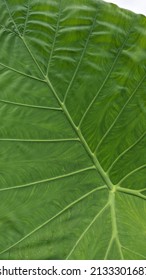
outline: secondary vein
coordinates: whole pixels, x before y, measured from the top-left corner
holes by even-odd
[[[76,248],[79,243],[83,238],[88,231],[98,218],[103,214],[106,209],[107,208],[109,207],[109,203],[106,203],[106,204],[96,215],[92,220],[90,223],[83,232],[78,239],[70,251],[66,258],[66,260],[69,259],[69,258]]]
[[[56,108],[58,107],[41,106],[30,104],[15,102],[6,100],[0,99],[0,102],[7,104],[13,105],[26,107],[38,109],[43,109],[57,111],[62,111],[62,109],[60,107]]]
[[[43,183],[52,182],[50,181],[60,180],[60,179],[69,177],[74,175],[79,174],[88,170],[95,170],[95,167],[94,166],[90,166],[92,167],[88,167],[83,169],[78,170],[65,174],[60,175],[55,177],[50,178],[37,181],[22,185],[10,187],[8,188],[0,189],[0,192],[5,191],[16,189],[20,189],[25,187],[29,187],[30,186],[39,184]]]
[[[124,182],[122,181],[124,181],[129,177],[135,173],[141,170],[146,168],[146,164],[143,165],[135,169],[130,172],[117,183],[117,185],[122,185],[120,184]]]
[[[49,219],[37,227],[29,233],[19,240],[4,250],[3,249],[0,253],[0,255],[3,254],[16,246],[27,238],[29,237],[40,229],[48,224],[52,221],[54,220],[66,211],[90,195],[99,190],[97,189],[101,187],[98,187],[96,188],[82,196],[78,199],[74,201],[64,208],[59,212]],[[104,187],[103,185],[102,189]]]

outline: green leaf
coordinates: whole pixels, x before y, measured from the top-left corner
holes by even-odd
[[[96,0],[27,0],[2,0],[1,4],[0,27],[0,259],[146,259],[146,125],[146,18],[102,1]]]

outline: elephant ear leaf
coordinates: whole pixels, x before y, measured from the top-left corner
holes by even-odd
[[[146,20],[144,16],[135,14],[99,0],[76,0],[72,1],[62,0],[19,0],[3,0],[1,4],[0,25],[0,214],[0,259],[89,259],[93,260],[114,259],[146,259],[146,121]]]

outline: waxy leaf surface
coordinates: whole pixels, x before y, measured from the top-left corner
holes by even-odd
[[[146,259],[146,20],[144,16],[135,14],[99,0],[76,0],[72,1],[62,0],[1,0],[0,5],[0,259],[109,259]]]

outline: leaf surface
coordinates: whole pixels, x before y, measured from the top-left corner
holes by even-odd
[[[146,21],[145,17],[103,2],[99,0],[76,0],[72,1],[62,0],[12,0],[2,0],[0,20],[0,196],[0,259],[141,259],[146,260],[146,123]]]

